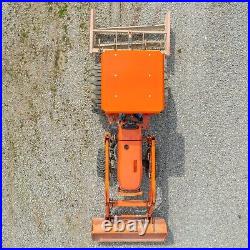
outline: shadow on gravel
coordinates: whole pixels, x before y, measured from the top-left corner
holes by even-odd
[[[152,134],[155,134],[158,142],[157,147],[157,177],[158,195],[160,195],[160,204],[158,204],[156,209],[154,213],[155,216],[164,217],[168,223],[169,207],[168,178],[173,177],[184,176],[185,156],[185,143],[184,138],[181,134],[177,132],[177,114],[174,99],[170,89],[168,89],[168,105],[165,111],[159,116],[155,116],[152,120]],[[174,243],[173,233],[169,227],[169,233],[167,241],[165,243],[166,245],[170,245]]]

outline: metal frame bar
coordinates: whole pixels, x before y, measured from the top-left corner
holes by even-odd
[[[155,150],[156,146],[154,137],[150,137],[149,139],[149,143],[151,144],[150,164],[150,183],[149,198],[148,215],[149,218],[151,218],[154,209],[156,198],[156,167]]]
[[[93,32],[95,25],[95,12],[92,8],[91,10],[90,15],[90,43],[89,47],[90,45],[89,49],[90,53],[93,53],[94,39],[94,32]]]
[[[89,46],[90,53],[96,53],[107,50],[123,50],[132,49],[131,46],[134,45],[141,45],[141,49],[147,49],[147,46],[153,46],[164,54],[166,55],[170,55],[170,11],[165,16],[164,24],[155,25],[149,26],[151,25],[131,26],[121,27],[99,28],[95,28],[95,11],[91,8],[90,17],[90,48]],[[115,35],[114,43],[104,44],[99,40],[98,45],[95,41],[97,35],[102,35],[104,34],[111,34]],[[145,34],[160,34],[164,35],[164,39],[161,41],[156,41],[149,40],[148,42],[145,38]],[[128,34],[128,43],[119,43],[117,38],[119,34]],[[143,38],[141,42],[140,41],[132,42],[132,34],[142,34]],[[155,47],[158,43],[159,47]],[[113,46],[115,48],[108,48]],[[125,48],[121,47],[124,46]]]
[[[110,164],[109,160],[110,152],[110,135],[108,132],[105,136],[105,218],[108,219],[110,218],[110,210],[111,206],[110,201]]]

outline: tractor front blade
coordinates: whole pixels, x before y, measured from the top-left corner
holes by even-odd
[[[167,236],[167,226],[165,220],[162,218],[154,218],[146,225],[144,221],[137,220],[136,228],[132,226],[133,220],[122,219],[124,220],[120,221],[119,227],[115,225],[115,223],[110,221],[106,221],[108,226],[106,229],[104,227],[105,219],[101,218],[93,218],[92,223],[92,239],[98,242],[162,242],[166,240]],[[125,223],[122,225],[120,224]]]

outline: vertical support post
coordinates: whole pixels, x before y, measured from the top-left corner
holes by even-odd
[[[145,40],[145,33],[143,31],[142,37],[143,35],[142,39],[143,39],[142,45],[144,50],[146,49]]]
[[[150,165],[151,169],[150,182],[149,199],[148,217],[151,218],[154,209],[156,198],[156,167],[155,148],[156,146],[155,142],[155,138],[152,137],[151,140],[151,152]]]
[[[108,219],[109,219],[110,215],[110,189],[109,191],[110,185],[110,170],[109,166],[110,164],[109,160],[110,152],[110,138],[109,134],[106,134],[105,139],[105,209],[105,218]]]
[[[117,47],[118,37],[118,33],[116,31],[115,44],[115,48],[117,51]]]
[[[89,29],[90,35],[90,43],[89,52],[92,53],[93,53],[94,36],[94,32],[93,29],[94,31],[95,21],[95,13],[94,9],[91,9],[90,18],[90,31]]]
[[[165,23],[164,21],[165,27],[166,36],[165,43],[165,52],[168,57],[170,54],[170,12],[167,12],[166,16],[165,17]]]

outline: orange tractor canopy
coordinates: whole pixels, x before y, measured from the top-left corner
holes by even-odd
[[[103,176],[105,184],[105,218],[93,218],[92,225],[92,238],[98,242],[130,241],[140,242],[149,241],[164,241],[167,236],[167,226],[164,219],[152,217],[156,200],[156,141],[154,136],[144,135],[149,126],[149,119],[151,115],[159,113],[164,110],[164,73],[165,55],[169,55],[170,37],[170,17],[167,13],[164,25],[150,26],[137,26],[95,29],[94,24],[94,12],[92,9],[90,24],[90,53],[100,53],[100,65],[95,67],[91,75],[91,82],[93,89],[93,109],[103,111],[113,128],[106,133],[104,141],[104,164],[98,168],[103,168]],[[110,189],[110,180],[114,173],[117,184],[117,199],[111,198]],[[163,35],[163,41],[145,41],[145,35],[150,33]],[[115,43],[101,43],[101,36],[106,33],[115,35]],[[143,213],[117,213],[117,209],[112,208],[127,208],[142,209]],[[127,43],[118,42],[118,32],[128,35]],[[148,190],[142,190],[142,184],[147,176],[149,180],[149,186]],[[142,42],[133,41],[133,34],[142,34]],[[117,227],[119,223],[124,225],[122,229]],[[132,228],[132,223],[136,223],[137,227]],[[156,48],[152,49],[156,44],[160,46]],[[147,193],[146,199],[144,193]]]
[[[137,113],[148,114],[160,113],[164,108],[164,56],[160,51],[134,50],[114,51],[106,51],[101,54],[101,108],[106,114],[118,113],[133,114]]]

